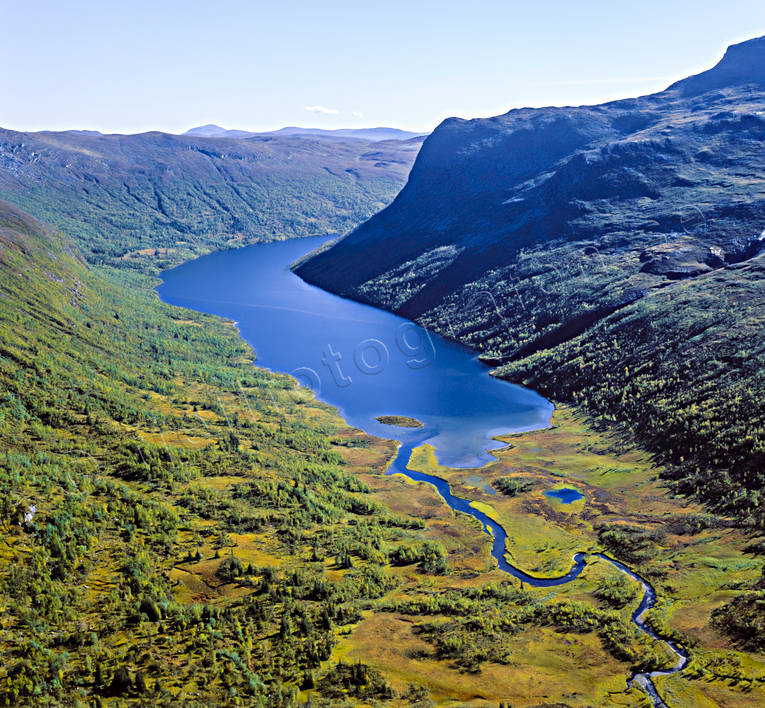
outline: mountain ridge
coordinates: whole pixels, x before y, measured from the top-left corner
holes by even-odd
[[[753,471],[765,469],[765,383],[752,365],[757,361],[765,371],[765,340],[756,309],[765,306],[765,286],[759,264],[765,256],[765,163],[761,148],[765,135],[765,38],[732,46],[714,67],[655,94],[593,106],[520,109],[489,119],[447,119],[425,140],[405,186],[391,204],[338,242],[296,265],[297,274],[315,285],[401,314],[480,351],[497,375],[532,386],[554,400],[575,402],[608,425],[622,425],[661,460],[673,466],[677,478],[707,501],[724,505],[711,478],[725,473],[747,501],[762,480]],[[713,341],[725,357],[716,391],[701,355],[714,356]],[[749,293],[731,305],[740,318],[712,303],[716,291]],[[751,521],[753,511],[745,502],[725,509]],[[732,431],[725,422],[732,417],[748,421],[749,429]],[[653,394],[669,381],[678,389],[654,401]],[[638,385],[622,372],[648,369]],[[618,358],[607,354],[606,341],[621,346]],[[626,321],[646,339],[636,343]],[[674,310],[671,298],[682,293],[682,307]],[[750,351],[750,361],[738,358],[737,349]]]
[[[342,232],[362,221],[387,203],[401,187],[421,143],[417,141],[326,140],[309,136],[263,136],[226,140],[152,132],[133,135],[99,135],[68,132],[23,133],[0,129],[0,197],[18,204],[27,211],[73,235],[90,261],[113,264],[127,258],[136,268],[156,271],[213,248],[233,247],[262,240]]]
[[[668,87],[667,91],[679,90],[686,95],[697,93],[724,87],[745,84],[750,84],[761,87],[765,87],[765,76],[762,72],[762,68],[765,63],[765,36],[750,39],[728,47],[722,59],[713,67],[705,71],[678,81]]]
[[[243,138],[265,136],[291,135],[320,137],[328,139],[355,139],[368,140],[375,142],[390,140],[409,140],[422,137],[428,134],[387,127],[334,129],[308,128],[293,126],[287,126],[273,131],[249,131],[223,128],[215,124],[207,124],[186,130],[182,135],[191,136],[226,138]]]

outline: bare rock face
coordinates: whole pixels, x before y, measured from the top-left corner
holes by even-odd
[[[677,89],[684,95],[696,95],[717,89],[722,89],[733,86],[751,86],[755,89],[762,89],[765,85],[765,73],[762,68],[765,64],[765,37],[760,37],[730,46],[722,59],[716,66],[709,70],[680,81],[670,87],[670,90]]]
[[[710,248],[694,242],[690,239],[684,239],[678,242],[669,242],[657,245],[644,250],[640,255],[640,260],[643,264],[640,272],[658,275],[662,275],[670,279],[679,279],[697,276],[708,272],[725,264],[725,253],[720,247],[714,246]]]

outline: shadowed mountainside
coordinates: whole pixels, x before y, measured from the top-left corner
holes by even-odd
[[[713,69],[677,83],[658,94],[596,106],[513,110],[500,117],[474,120],[448,119],[426,140],[404,188],[393,203],[334,246],[297,265],[297,271],[307,282],[396,311],[483,352],[501,376],[530,384],[555,399],[577,401],[608,424],[623,423],[704,498],[748,521],[763,523],[759,494],[765,462],[765,365],[763,253],[765,243],[765,37],[733,46]]]

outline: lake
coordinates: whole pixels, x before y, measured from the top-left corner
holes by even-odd
[[[575,581],[588,565],[584,551],[573,554],[569,571],[558,577],[533,576],[510,562],[507,557],[507,530],[468,500],[454,495],[447,481],[408,467],[412,448],[427,441],[433,445],[440,463],[456,467],[472,467],[493,459],[486,451],[501,446],[492,435],[547,427],[554,406],[535,392],[493,378],[470,350],[445,340],[393,314],[332,295],[300,280],[288,268],[294,261],[323,243],[326,237],[251,246],[240,250],[213,253],[163,273],[158,291],[163,301],[236,320],[241,334],[255,349],[259,366],[292,375],[315,390],[320,399],[336,406],[349,423],[375,435],[399,440],[402,444],[388,471],[431,484],[452,509],[474,517],[491,538],[491,552],[498,565],[498,569],[533,587],[555,587]],[[656,592],[649,582],[613,558],[599,553],[600,557],[643,586],[642,597],[630,620],[646,635],[662,640],[677,659],[673,667],[662,671],[633,673],[628,682],[640,685],[656,708],[666,708],[653,683],[654,678],[683,670],[689,658],[682,646],[659,636],[645,623],[645,614],[656,604]],[[410,416],[424,423],[424,428],[402,428],[383,425],[374,419],[381,415]],[[545,491],[546,495],[568,504],[584,495],[571,487]]]
[[[498,434],[547,427],[554,406],[535,392],[489,376],[487,369],[469,349],[439,337],[394,314],[342,298],[305,283],[288,269],[292,263],[327,240],[326,236],[257,245],[210,254],[162,273],[163,282],[158,288],[159,298],[168,303],[236,320],[241,336],[255,348],[258,366],[291,375],[314,390],[320,399],[337,407],[347,422],[369,433],[408,444],[430,442],[440,463],[457,467],[477,466],[492,459],[486,452],[502,445],[491,438]],[[423,429],[405,429],[382,424],[374,419],[382,414],[414,417],[424,423]]]

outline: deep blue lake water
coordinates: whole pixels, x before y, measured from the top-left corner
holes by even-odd
[[[242,337],[255,348],[258,366],[292,375],[316,391],[320,399],[337,407],[348,423],[376,435],[409,443],[431,442],[441,463],[468,468],[493,459],[485,452],[501,445],[491,437],[498,434],[546,427],[554,406],[537,393],[488,376],[488,370],[469,349],[445,340],[391,313],[344,299],[303,282],[288,269],[293,262],[326,241],[326,236],[251,246],[242,249],[214,253],[164,272],[158,292],[163,301],[236,320]],[[424,422],[424,429],[404,429],[381,424],[374,419],[380,415],[406,415]]]
[[[315,390],[321,399],[336,406],[349,423],[378,436],[399,440],[403,443],[389,471],[432,484],[451,508],[476,518],[493,540],[491,552],[501,570],[535,587],[551,587],[575,581],[587,565],[584,552],[575,553],[569,571],[560,577],[536,577],[525,572],[506,560],[506,529],[464,499],[454,496],[447,481],[407,467],[412,448],[426,441],[434,445],[440,463],[468,468],[492,459],[486,451],[501,445],[490,438],[496,434],[546,427],[554,406],[536,393],[490,377],[487,370],[469,350],[438,337],[395,315],[341,298],[304,283],[289,271],[289,265],[327,239],[316,238],[253,246],[244,249],[211,254],[163,273],[164,283],[157,289],[163,301],[236,320],[243,337],[256,349],[258,365],[292,375]],[[655,708],[666,708],[651,679],[680,671],[689,660],[683,647],[663,638],[677,659],[674,667],[665,671],[633,674],[629,680],[643,687]],[[649,582],[613,558],[597,554],[643,586],[643,595],[631,618],[634,624],[651,637],[658,637],[644,622],[644,614],[656,603],[656,592]],[[423,429],[403,429],[380,424],[374,417],[387,414],[412,416],[426,424]],[[568,504],[583,496],[575,489],[565,488],[544,492]]]
[[[580,499],[584,498],[584,495],[577,490],[572,488],[561,488],[543,492],[546,496],[554,498],[564,504],[570,504]]]

